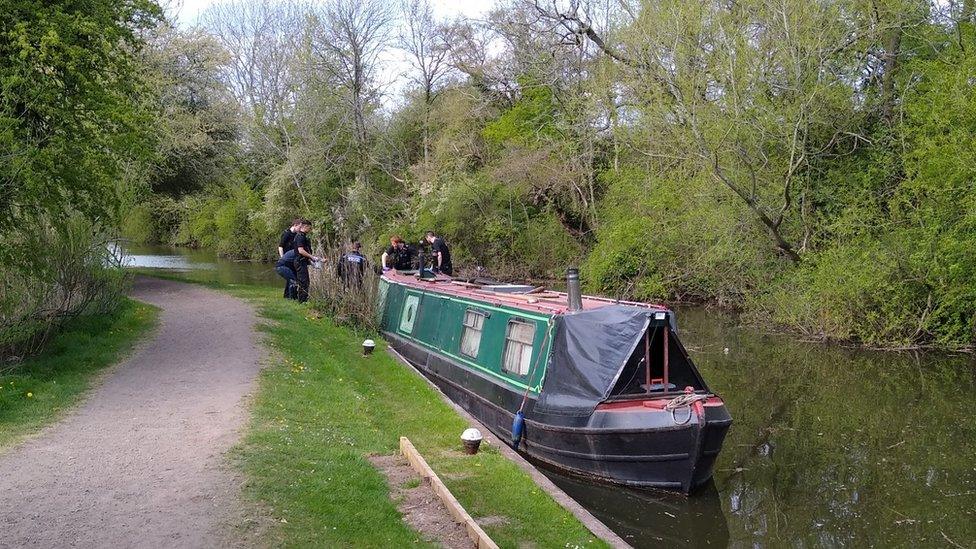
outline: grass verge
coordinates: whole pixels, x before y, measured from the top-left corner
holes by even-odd
[[[360,357],[363,335],[310,314],[308,308],[281,299],[277,289],[209,284],[256,303],[261,316],[268,321],[261,328],[275,354],[261,375],[248,431],[235,456],[247,477],[245,492],[273,516],[273,525],[266,534],[269,545],[300,547],[399,547],[407,545],[429,545],[402,521],[383,477],[364,456],[397,453],[399,437],[407,435],[473,518],[494,517],[484,529],[501,547],[605,547],[573,516],[560,506],[517,466],[492,447],[472,457],[461,453],[459,435],[467,425],[419,376],[387,355],[383,341],[369,359]]]
[[[47,345],[42,353],[18,363],[9,371],[0,374],[0,451],[29,434],[56,420],[78,403],[99,371],[118,362],[133,345],[155,325],[158,311],[155,307],[126,299],[115,312],[105,315],[90,315],[77,318],[62,329]]]

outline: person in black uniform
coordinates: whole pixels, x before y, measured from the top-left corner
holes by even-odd
[[[292,242],[292,248],[295,252],[294,269],[298,285],[297,294],[297,300],[301,303],[307,302],[309,295],[309,275],[308,268],[311,261],[320,261],[322,259],[312,254],[312,246],[307,234],[312,229],[312,222],[306,219],[302,219],[299,226],[299,230],[296,234]]]
[[[432,231],[426,232],[426,240],[431,246],[431,250],[434,261],[434,268],[435,272],[440,272],[451,277],[453,270],[450,251],[443,238],[439,237]]]
[[[281,234],[278,245],[279,259],[280,264],[282,259],[292,248],[292,242],[295,235],[298,231],[299,224],[301,219],[297,218],[292,220],[291,226],[285,229]],[[289,260],[285,268],[292,271],[291,279],[287,278],[285,282],[284,297],[289,299],[290,295],[290,290],[294,284],[294,272],[290,265],[294,260]],[[280,275],[284,276],[280,270],[277,263],[275,269]]]
[[[283,257],[288,251],[292,249],[292,240],[297,233],[301,222],[301,218],[296,218],[292,220],[291,225],[283,231],[280,237],[278,246],[279,258]]]
[[[336,268],[337,277],[342,280],[346,287],[360,287],[362,284],[363,275],[368,266],[366,258],[361,253],[361,244],[357,241],[350,244],[348,252],[343,255],[337,263]]]
[[[390,238],[391,245],[382,255],[381,260],[383,271],[394,269],[400,271],[410,270],[414,268],[413,261],[416,254],[414,250],[400,237],[395,235]]]

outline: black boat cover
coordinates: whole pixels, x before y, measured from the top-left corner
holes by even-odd
[[[580,311],[556,317],[553,347],[541,394],[534,408],[535,413],[571,416],[590,416],[599,402],[606,399],[635,348],[643,339],[643,335],[659,310],[621,305],[611,305],[597,309]],[[669,319],[673,324],[673,314],[668,314]]]

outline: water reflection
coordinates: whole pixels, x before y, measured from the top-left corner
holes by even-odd
[[[723,395],[736,421],[716,465],[715,482],[728,518],[731,547],[747,547],[789,544],[799,546],[876,545],[944,545],[949,540],[970,547],[976,540],[976,427],[969,409],[976,393],[976,369],[970,357],[869,352],[799,342],[786,337],[762,335],[739,326],[728,316],[693,309],[681,311],[684,339],[713,390]]]
[[[729,531],[718,493],[711,481],[691,498],[679,494],[662,491],[639,491],[586,482],[552,472],[544,471],[548,477],[570,496],[583,503],[592,514],[609,526],[625,540],[637,549],[685,547],[726,547],[729,540]]]
[[[137,245],[126,245],[123,256],[124,265],[129,268],[151,271],[155,270],[190,275],[195,279],[203,279],[221,283],[242,284],[278,284],[280,280],[271,263],[245,262],[216,257],[211,251],[161,246]]]

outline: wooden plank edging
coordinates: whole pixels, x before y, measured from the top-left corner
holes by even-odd
[[[446,396],[437,385],[418,371],[397,351],[391,346],[387,345],[387,351],[392,355],[404,366],[427,383],[440,397],[446,403],[473,426],[479,429],[484,437],[484,442],[491,444],[510,460],[514,462],[534,480],[536,484],[560,505],[572,514],[594,535],[616,549],[632,549],[632,546],[557,486],[534,466],[504,442],[500,440],[486,427],[466,410]]]
[[[426,462],[407,437],[400,437],[400,448],[401,452],[419,474],[430,482],[431,487],[454,517],[456,521],[464,525],[467,533],[478,549],[498,549],[498,547],[461,505]]]

